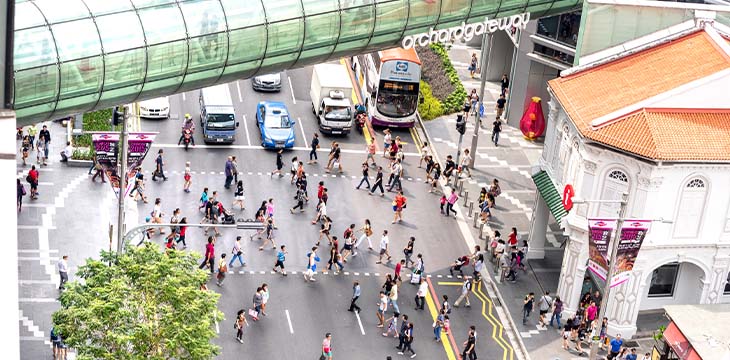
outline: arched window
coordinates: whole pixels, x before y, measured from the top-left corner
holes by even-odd
[[[623,192],[629,193],[629,180],[627,174],[620,170],[613,170],[608,173],[604,183],[601,200],[621,200]],[[599,217],[605,217],[614,218],[619,215],[620,203],[601,203],[599,206]]]
[[[679,206],[674,224],[674,237],[696,237],[700,227],[707,194],[707,186],[705,181],[699,178],[693,178],[683,185],[681,190]]]

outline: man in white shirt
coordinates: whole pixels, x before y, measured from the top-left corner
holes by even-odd
[[[416,310],[424,310],[424,308],[425,298],[428,292],[428,284],[422,276],[419,286],[415,299],[416,305]]]
[[[384,229],[381,239],[380,246],[379,259],[376,263],[376,264],[380,264],[382,263],[382,259],[384,255],[387,256],[387,260],[390,261],[391,257],[388,251],[389,240],[388,235],[388,231]]]
[[[59,272],[60,278],[60,283],[59,288],[60,290],[64,290],[64,285],[68,280],[68,255],[64,255],[58,262],[57,264],[57,268]]]
[[[463,282],[462,287],[461,294],[454,304],[455,307],[458,307],[462,300],[465,300],[466,306],[466,307],[470,307],[469,295],[472,289],[472,282],[470,278],[466,277]]]
[[[72,155],[73,151],[73,147],[72,147],[70,142],[67,142],[67,144],[63,151],[60,153],[61,157],[61,162],[66,162],[69,160]]]

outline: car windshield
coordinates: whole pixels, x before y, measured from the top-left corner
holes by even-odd
[[[232,114],[207,114],[207,128],[211,129],[220,130],[231,130],[235,129],[235,116]]]
[[[349,121],[351,118],[351,110],[349,107],[345,107],[325,106],[324,112],[325,114],[325,119],[330,120],[342,120]]]
[[[266,128],[277,129],[287,128],[291,128],[292,125],[288,115],[272,114],[267,114],[265,118],[264,125]]]

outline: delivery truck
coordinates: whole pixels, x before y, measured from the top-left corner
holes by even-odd
[[[345,67],[339,64],[320,64],[314,66],[311,85],[310,94],[312,102],[312,109],[317,119],[320,131],[324,133],[333,134],[348,134],[352,128],[353,124],[353,108],[350,99],[353,89],[349,76]]]

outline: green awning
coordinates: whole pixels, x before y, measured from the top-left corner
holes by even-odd
[[[543,170],[532,176],[534,182],[538,191],[546,203],[550,211],[558,224],[560,224],[562,218],[566,216],[568,212],[564,207],[562,203],[562,198],[546,171]]]

